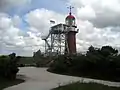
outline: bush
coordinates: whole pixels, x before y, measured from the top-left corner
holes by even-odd
[[[115,49],[110,46],[104,46],[101,48],[94,48],[92,45],[88,50],[86,54],[84,55],[72,56],[66,57],[68,56],[60,56],[54,60],[54,63],[50,66],[49,70],[53,71],[51,72],[62,73],[66,73],[70,75],[73,75],[94,78],[107,80],[120,81],[120,55],[118,55],[118,50]]]
[[[51,68],[48,70],[53,71],[60,73],[65,73],[67,71],[68,67],[66,60],[67,59],[63,56],[60,56],[53,61],[55,62],[50,65]]]
[[[35,51],[33,55],[33,60],[35,64],[36,67],[49,67],[49,64],[51,61],[50,57],[46,56],[48,57],[44,57],[44,53],[43,55],[39,49],[36,53]]]
[[[18,56],[17,58],[15,53],[13,53],[7,56],[1,56],[0,59],[0,76],[1,76],[8,79],[15,79],[16,77],[16,75],[19,70],[17,64],[17,60],[18,62],[19,58]]]

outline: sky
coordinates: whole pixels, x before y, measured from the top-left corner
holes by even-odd
[[[120,0],[0,0],[0,54],[11,54],[9,53],[15,52],[17,55],[32,56],[34,52],[40,49],[42,52],[44,49],[44,41],[42,41],[41,37],[48,34],[49,28],[51,26],[49,20],[53,19],[54,20],[58,23],[64,23],[66,15],[67,16],[69,12],[70,11],[66,8],[70,5],[71,5],[75,8],[71,11],[76,18],[76,23],[79,29],[79,32],[76,37],[77,39],[77,51],[79,52],[83,52],[87,50],[89,46],[93,45],[93,46],[97,47],[101,47],[104,45],[109,45],[114,47],[115,48],[119,49],[120,47],[120,40],[119,42],[120,34]]]

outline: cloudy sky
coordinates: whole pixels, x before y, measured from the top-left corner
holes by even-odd
[[[103,45],[110,45],[114,47],[119,48],[120,46],[120,39],[119,41],[120,35],[120,0],[0,0],[0,54],[8,54],[12,52],[18,53],[16,54],[19,55],[32,56],[33,52],[39,49],[43,50],[44,45],[44,41],[41,40],[41,36],[48,34],[48,32],[50,25],[49,20],[52,19],[56,21],[58,23],[64,23],[64,20],[68,13],[68,11],[67,6],[71,5],[74,6],[73,13],[74,14],[76,18],[76,22],[80,30],[78,34],[77,35],[77,51],[81,52],[86,51],[89,46],[92,45],[97,47],[101,47]]]

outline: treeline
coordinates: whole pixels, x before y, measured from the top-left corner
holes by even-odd
[[[19,55],[17,58],[16,55],[17,54],[13,53],[12,54],[4,56],[5,55],[0,56],[0,78],[13,79],[17,78],[16,77],[17,72],[19,71],[18,66],[17,64],[20,58]]]
[[[120,54],[118,54],[118,50],[115,49],[110,46],[104,46],[101,48],[96,48],[92,46],[90,46],[87,51],[85,55],[81,54],[77,56],[70,56],[68,57],[64,56],[60,56],[53,61],[55,62],[53,62],[48,70],[52,72],[64,74],[71,75],[86,77],[99,79],[115,81],[120,81]]]

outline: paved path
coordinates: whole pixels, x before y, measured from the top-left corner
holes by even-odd
[[[49,90],[53,88],[60,86],[58,85],[63,85],[67,84],[71,82],[79,81],[79,80],[83,81],[87,83],[88,82],[96,82],[111,86],[113,86],[120,87],[120,83],[112,82],[97,80],[90,79],[84,78],[84,79],[79,77],[75,77],[62,75],[59,75],[47,72],[46,69],[47,68],[43,68],[27,67],[23,67],[25,68],[20,68],[20,72],[18,74],[18,78],[23,78],[21,79],[27,80],[25,82],[18,85],[13,86],[5,89],[3,90]]]

